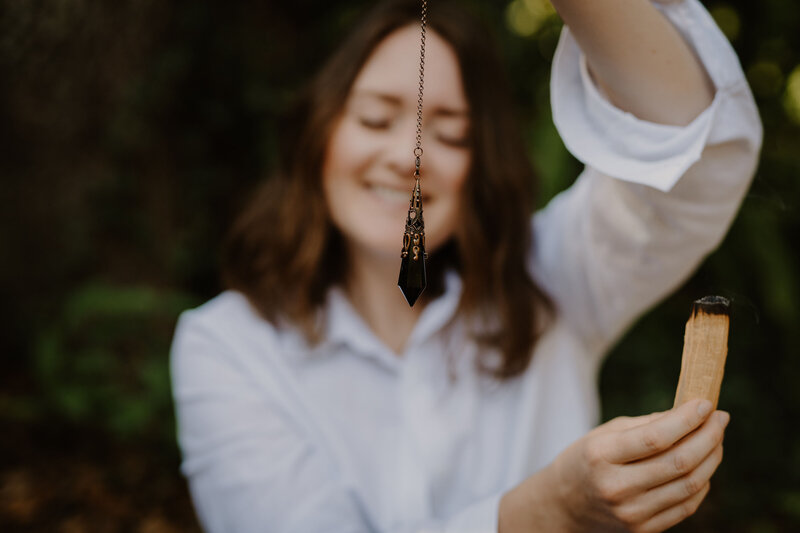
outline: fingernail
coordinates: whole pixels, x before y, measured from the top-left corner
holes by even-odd
[[[730,420],[730,414],[724,411],[721,411],[716,414],[718,422],[722,425],[723,428],[726,427]]]
[[[698,405],[697,410],[698,414],[702,417],[704,417],[711,411],[712,407],[712,406],[711,402],[707,400],[704,400]]]

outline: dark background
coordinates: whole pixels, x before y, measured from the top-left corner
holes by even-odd
[[[370,2],[363,0],[336,2],[241,2],[122,0],[114,2],[7,0],[0,4],[0,287],[6,305],[2,307],[0,394],[0,527],[1,531],[122,532],[197,531],[185,484],[179,474],[168,373],[168,351],[177,314],[214,296],[220,289],[217,273],[219,243],[232,217],[274,161],[277,115]],[[766,132],[760,168],[740,214],[723,244],[679,291],[644,317],[615,349],[601,375],[605,418],[669,408],[678,378],[684,324],[694,298],[719,293],[734,300],[727,370],[720,405],[732,413],[723,462],[706,503],[697,515],[675,530],[763,533],[800,531],[800,388],[800,313],[798,309],[800,129],[800,8],[793,0],[706,2],[738,52],[757,99]],[[581,167],[565,150],[553,128],[548,107],[548,71],[561,22],[541,0],[470,3],[496,32],[510,72],[533,163],[542,177],[543,202],[571,183]]]

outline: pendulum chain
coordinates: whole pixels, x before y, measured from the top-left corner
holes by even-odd
[[[427,0],[421,0],[421,30],[418,103],[417,114],[416,144],[413,151],[415,164],[414,177],[415,181],[411,197],[403,238],[401,254],[401,266],[398,284],[409,305],[413,306],[419,296],[426,287],[426,272],[425,263],[427,256],[425,249],[425,236],[420,183],[420,170],[422,151],[422,118],[425,54],[425,44],[427,17]]]

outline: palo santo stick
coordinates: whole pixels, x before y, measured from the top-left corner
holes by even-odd
[[[696,398],[703,398],[711,401],[715,410],[717,406],[727,353],[729,325],[729,303],[727,299],[717,296],[708,296],[694,302],[692,314],[686,325],[681,370],[675,399],[674,407]]]

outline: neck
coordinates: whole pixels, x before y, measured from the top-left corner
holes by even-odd
[[[397,354],[402,353],[413,328],[426,303],[423,293],[413,308],[409,306],[397,285],[400,263],[400,259],[373,255],[354,251],[349,254],[349,271],[345,286],[345,290],[354,307],[374,333]]]

